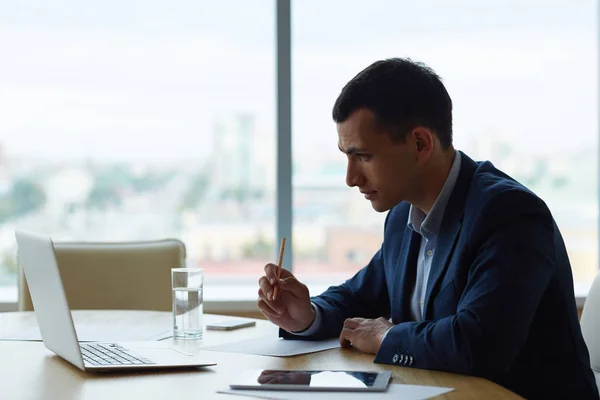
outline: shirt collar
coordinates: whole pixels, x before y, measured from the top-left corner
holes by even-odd
[[[414,231],[429,239],[438,235],[444,213],[451,194],[455,186],[461,166],[461,155],[459,151],[455,151],[455,156],[450,171],[442,188],[430,212],[426,214],[420,209],[411,204],[409,212],[409,216],[407,226]]]

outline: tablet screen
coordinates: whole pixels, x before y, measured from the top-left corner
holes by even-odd
[[[230,387],[235,388],[245,388],[247,389],[258,388],[281,390],[291,389],[296,390],[347,390],[351,391],[360,390],[385,390],[391,374],[389,371],[373,372],[375,371],[350,371],[316,370],[253,370],[244,372]]]

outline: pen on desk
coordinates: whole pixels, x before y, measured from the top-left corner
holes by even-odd
[[[286,240],[285,236],[284,238],[283,236],[281,243],[278,262],[277,267],[277,280],[278,282],[281,274],[282,262],[284,251]],[[273,298],[272,296],[273,301],[275,301],[277,297],[278,293],[278,286],[274,286],[273,291]]]

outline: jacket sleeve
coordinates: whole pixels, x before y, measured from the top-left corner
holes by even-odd
[[[488,203],[476,219],[468,241],[473,261],[469,269],[466,286],[458,303],[456,314],[438,320],[400,323],[389,330],[375,358],[375,362],[392,364],[408,359],[413,367],[489,377],[507,372],[527,337],[530,325],[544,292],[550,281],[554,267],[554,222],[548,209],[540,199],[527,192],[507,192],[498,193]]]
[[[341,285],[328,288],[323,294],[311,298],[311,300],[320,310],[322,323],[319,329],[312,335],[299,336],[280,329],[280,336],[287,339],[312,340],[318,340],[339,337],[345,318],[359,317],[368,318],[389,317],[390,311],[390,304],[384,268],[385,242],[378,252],[374,255],[369,264]],[[389,213],[385,223],[387,227]]]

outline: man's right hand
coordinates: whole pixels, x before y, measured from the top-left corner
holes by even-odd
[[[311,326],[314,320],[316,313],[310,301],[310,297],[308,288],[294,277],[288,270],[282,269],[280,279],[277,278],[277,266],[273,264],[267,264],[265,267],[265,275],[259,279],[259,287],[257,304],[262,313],[269,320],[283,329],[290,332],[297,332],[302,331]],[[277,284],[278,288],[277,299],[273,299],[274,289]]]

